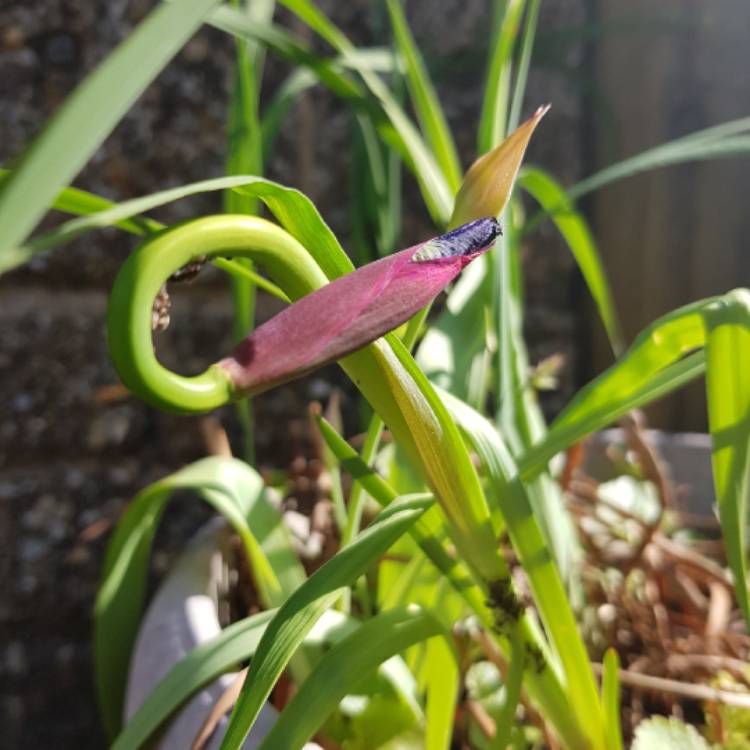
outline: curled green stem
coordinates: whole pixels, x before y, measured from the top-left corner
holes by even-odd
[[[163,231],[143,243],[127,260],[117,277],[110,299],[108,311],[108,341],[113,361],[126,386],[137,395],[153,405],[166,410],[180,412],[204,412],[228,403],[239,395],[223,367],[214,364],[198,376],[182,376],[158,363],[153,347],[151,327],[152,304],[162,284],[179,268],[201,257],[244,257],[259,263],[292,300],[298,299],[326,283],[328,279],[304,247],[286,231],[268,221],[256,217],[240,215],[222,215],[206,217],[184,223]]]

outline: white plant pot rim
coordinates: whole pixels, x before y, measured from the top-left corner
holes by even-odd
[[[223,569],[222,548],[231,530],[223,519],[218,518],[203,526],[190,541],[158,589],[142,620],[131,659],[125,702],[125,717],[128,721],[154,688],[173,666],[197,646],[216,637],[222,631],[217,612],[218,588]],[[191,747],[198,732],[216,701],[232,683],[236,673],[227,673],[207,685],[190,699],[170,722],[157,746],[158,750],[184,750]],[[277,711],[266,702],[242,748],[246,750],[255,750],[268,733],[276,720]],[[224,716],[205,745],[206,750],[218,750],[229,720]],[[304,750],[321,750],[317,744],[307,743]]]

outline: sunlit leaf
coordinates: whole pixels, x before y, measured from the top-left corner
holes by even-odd
[[[361,625],[358,629],[327,652],[279,716],[277,722],[261,744],[258,750],[272,750],[301,747],[311,737],[346,694],[355,691],[365,678],[372,680],[371,674],[389,658],[403,651],[413,644],[440,634],[443,629],[439,622],[427,613],[416,608],[390,610],[379,614]]]
[[[708,306],[706,313],[706,380],[708,403],[709,424],[712,437],[712,457],[713,473],[723,537],[728,559],[734,575],[737,598],[745,616],[746,622],[750,623],[750,599],[747,586],[747,554],[748,494],[750,490],[750,291],[737,290]]]
[[[605,729],[607,736],[607,747],[613,750],[623,750],[623,746],[620,713],[621,709],[620,698],[620,681],[619,676],[620,662],[616,650],[609,648],[606,653],[604,658],[602,680],[602,703],[604,711]]]
[[[10,177],[0,188],[0,259],[24,241],[59,193],[75,176],[142,92],[196,30],[217,0],[178,0],[159,4],[146,18],[83,82],[56,113],[25,153]],[[4,260],[1,267],[8,268]]]
[[[441,106],[420,53],[411,34],[400,0],[387,0],[387,6],[398,50],[404,58],[406,75],[410,93],[420,124],[425,135],[452,191],[456,191],[460,185],[462,172],[453,137],[447,123]]]
[[[519,174],[518,181],[519,185],[533,196],[548,213],[568,245],[585,280],[596,305],[615,354],[621,353],[623,346],[619,323],[614,305],[612,293],[593,237],[584,218],[573,206],[562,187],[548,174],[537,168],[524,167]]]
[[[237,460],[212,457],[197,462],[147,487],[132,502],[117,527],[108,547],[102,579],[96,599],[94,621],[95,661],[99,702],[108,731],[113,735],[120,726],[128,664],[145,598],[150,552],[156,530],[171,495],[178,490],[193,490],[229,521],[240,536],[251,561],[253,573],[262,596],[269,605],[278,604],[285,594],[259,540],[271,540],[275,524],[279,523],[278,513],[256,515],[253,529],[247,521],[255,506],[265,503],[262,480],[249,466]]]
[[[550,107],[540,107],[535,114],[491,151],[478,158],[467,172],[455,199],[454,207],[449,226],[455,227],[483,216],[497,216],[501,213],[509,198],[529,141],[537,125]]]
[[[240,696],[231,715],[227,732],[222,743],[222,750],[236,750],[240,747],[279,676],[306,634],[321,615],[337,598],[342,587],[352,584],[364,571],[367,566],[387,550],[417,519],[432,501],[423,499],[405,498],[394,502],[380,514],[379,518],[350,545],[340,551],[313,574],[281,607],[265,631],[250,667]]]

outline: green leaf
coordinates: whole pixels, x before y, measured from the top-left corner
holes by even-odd
[[[371,673],[390,658],[412,645],[442,633],[443,629],[439,622],[428,613],[415,608],[386,611],[363,623],[357,630],[334,646],[320,661],[282,712],[273,728],[260,745],[259,750],[271,750],[301,747],[316,732],[346,694],[356,692],[364,679],[371,680]]]
[[[429,499],[411,497],[395,501],[350,545],[339,552],[312,575],[282,606],[267,628],[259,645],[244,683],[241,694],[232,713],[227,731],[221,746],[223,750],[240,748],[255,719],[281,673],[306,634],[326,609],[338,598],[341,588],[354,582],[372,562],[385,552],[402,534],[406,532],[431,503]]]
[[[263,201],[282,226],[310,252],[319,266],[329,279],[334,279],[355,269],[334,234],[324,220],[311,200],[302,192],[262,178],[246,179],[246,184],[235,188],[240,192],[256,196]]]
[[[84,190],[71,187],[62,189],[49,208],[65,213],[76,215],[85,215],[92,214],[110,209],[116,205],[113,201]],[[161,224],[145,217],[137,217],[133,219],[126,219],[113,225],[124,231],[137,235],[142,235],[161,228]],[[0,169],[0,187],[6,181],[11,174],[10,170]]]
[[[252,530],[247,520],[255,507],[266,502],[263,496],[263,483],[258,474],[242,462],[232,459],[210,457],[197,462],[151,485],[136,496],[120,521],[108,546],[102,579],[97,595],[94,616],[95,665],[98,696],[106,727],[113,736],[120,726],[128,665],[145,597],[150,551],[157,527],[172,493],[178,490],[194,490],[218,512],[224,515],[240,536],[250,559],[252,570],[262,596],[270,604],[278,603],[284,597],[279,581],[258,541],[269,537],[274,526],[256,523]],[[264,514],[265,520],[278,525],[278,514]]]
[[[50,232],[34,239],[17,250],[13,263],[23,262],[35,254],[67,242],[76,237],[99,228],[114,225],[153,209],[195,194],[232,188],[240,190],[246,194],[260,198],[279,221],[298,241],[315,254],[318,263],[329,278],[334,278],[354,269],[336,238],[309,198],[299,191],[256,176],[230,176],[201,181],[140,197],[118,204],[104,211],[68,221]]]
[[[453,193],[434,155],[427,147],[415,126],[383,81],[369,69],[358,65],[353,55],[357,50],[342,32],[330,22],[310,0],[281,0],[282,4],[302,19],[344,57],[359,74],[365,84],[392,125],[405,152],[404,157],[417,179],[429,211],[436,224],[443,227],[448,220],[453,202]]]
[[[711,298],[688,305],[660,318],[640,334],[623,357],[605,372],[582,389],[553,424],[545,438],[528,450],[518,464],[525,481],[535,476],[551,457],[588,434],[602,428],[627,411],[680,386],[702,372],[705,360],[709,421],[713,442],[713,471],[721,522],[730,566],[734,575],[737,598],[746,618],[750,623],[750,597],[747,590],[746,531],[750,483],[750,292],[740,289],[718,298]],[[705,356],[698,352],[680,362],[685,355],[705,347]]]
[[[657,716],[641,722],[636,729],[634,741],[630,750],[711,750],[709,745],[694,728],[673,717],[668,718]]]
[[[566,241],[581,271],[596,305],[615,354],[621,353],[623,346],[621,330],[614,305],[612,293],[593,237],[583,216],[575,210],[572,202],[568,199],[564,190],[550,175],[540,169],[524,167],[519,175],[518,184],[535,198],[549,215]]]
[[[511,641],[511,654],[505,679],[505,689],[504,702],[496,723],[497,731],[492,746],[498,750],[505,750],[510,742],[511,734],[516,722],[516,712],[521,695],[522,678],[525,667],[526,656],[522,641],[516,636]]]
[[[425,735],[424,746],[425,750],[450,750],[453,737],[454,721],[460,686],[459,666],[457,656],[446,638],[437,638],[428,642],[426,662],[427,676],[427,693],[425,719]]]
[[[519,470],[523,479],[529,481],[542,472],[551,458],[585,436],[604,428],[629,412],[647,405],[691,382],[705,373],[705,355],[703,351],[698,351],[680,360],[666,366],[656,374],[649,377],[642,383],[621,398],[615,396],[608,402],[596,406],[590,404],[592,410],[580,414],[578,420],[572,420],[565,426],[554,423],[550,434],[527,450],[519,459]]]
[[[529,0],[526,10],[524,28],[522,34],[518,65],[508,121],[508,130],[514,130],[520,121],[521,112],[526,91],[526,85],[536,33],[541,0]]]
[[[703,368],[702,355],[679,362],[684,356],[702,347],[704,343],[702,312],[707,302],[701,301],[676,310],[657,320],[641,332],[623,357],[603,373],[580,390],[551,426],[546,436],[527,451],[519,461],[519,468],[524,481],[534,476],[553,456],[588,434],[603,428],[626,412],[674,389],[701,373]]]
[[[491,50],[478,133],[478,154],[484,154],[499,144],[505,136],[509,103],[513,50],[517,36],[521,18],[525,5],[525,0],[495,0],[493,14],[493,29]]]
[[[143,747],[165,720],[198,690],[235,666],[253,655],[268,623],[275,614],[276,610],[268,610],[239,621],[222,630],[218,636],[194,648],[168,672],[129,720],[112,745],[112,750],[136,750]]]
[[[602,684],[602,703],[604,711],[605,728],[607,739],[607,747],[613,750],[623,750],[623,746],[620,713],[620,684],[619,675],[620,663],[618,653],[610,647],[605,654],[603,665]]]
[[[428,72],[410,31],[400,0],[386,0],[397,47],[404,60],[407,81],[412,101],[423,132],[452,192],[457,192],[462,178],[462,171],[453,138]]]
[[[63,187],[71,181],[142,92],[196,30],[217,0],[177,0],[160,4],[84,81],[67,100],[28,149],[9,179],[4,183],[0,192],[0,267],[8,268],[4,256],[24,241]]]
[[[487,616],[487,610],[482,591],[473,580],[466,566],[454,559],[445,548],[441,538],[444,534],[444,525],[438,508],[434,507],[420,518],[411,529],[409,533],[429,559],[463,597],[477,614]],[[342,468],[350,474],[381,506],[386,507],[393,501],[397,493],[378,473],[359,456],[325,419],[318,417],[318,424],[322,435],[328,446],[341,463]]]
[[[478,455],[486,472],[491,491],[488,495],[494,507],[502,516],[514,548],[528,578],[536,605],[549,638],[564,669],[566,683],[573,709],[580,720],[584,717],[593,738],[603,733],[597,690],[584,645],[559,574],[535,517],[524,485],[519,480],[516,467],[510,452],[498,432],[490,422],[470,407],[444,392],[443,400],[460,427],[464,437]]]
[[[750,154],[750,118],[742,118],[708,128],[668,142],[621,161],[602,170],[572,186],[568,191],[569,198],[575,200],[608,184],[651,169],[693,161]]]
[[[259,112],[260,95],[265,49],[261,45],[242,39],[235,39],[234,86],[229,108],[228,127],[228,151],[225,171],[228,176],[248,174],[263,175],[262,137]],[[233,304],[233,339],[237,343],[250,333],[254,327],[257,290],[256,286],[248,276],[237,274],[231,277]],[[255,454],[252,401],[244,398],[234,406],[241,429],[241,455],[248,463],[253,463]],[[258,211],[258,200],[252,197],[229,190],[224,195],[223,207],[226,213],[256,215]],[[273,15],[275,0],[256,0],[252,2],[246,2],[243,11],[251,22],[268,23]],[[237,259],[234,264],[252,271],[252,263],[245,259]],[[233,0],[235,5],[240,5],[240,0]]]
[[[131,718],[113,743],[112,750],[137,750],[143,747],[166,720],[196,692],[218,677],[252,657],[268,624],[277,610],[267,610],[237,622],[225,628],[214,638],[197,646],[178,662],[158,684]],[[333,610],[328,610],[304,639],[303,646],[306,654],[312,658],[347,637],[359,627],[359,622]],[[403,689],[401,675],[406,667],[399,659],[392,659],[381,668],[381,686],[392,689],[394,698],[407,705],[413,702],[413,696]]]
[[[706,382],[710,430],[712,437],[712,465],[723,537],[729,563],[734,576],[737,598],[746,620],[750,624],[750,599],[747,586],[747,546],[748,494],[750,490],[750,291],[736,290],[708,306],[705,314],[706,324]]]

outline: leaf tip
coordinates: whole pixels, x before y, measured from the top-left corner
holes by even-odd
[[[489,216],[498,216],[504,208],[509,198],[529,141],[537,125],[550,109],[550,105],[546,104],[538,108],[531,117],[523,123],[500,144],[476,160],[467,172],[456,196],[453,213],[448,228],[453,228],[479,218]]]

